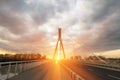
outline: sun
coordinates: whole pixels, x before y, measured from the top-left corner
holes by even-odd
[[[56,64],[58,64],[58,63],[61,59],[60,55],[57,55],[55,61]]]

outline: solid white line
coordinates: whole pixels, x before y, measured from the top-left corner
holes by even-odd
[[[120,80],[120,78],[115,76],[109,75],[107,76]]]

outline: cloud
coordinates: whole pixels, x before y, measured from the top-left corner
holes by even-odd
[[[7,50],[29,52],[41,52],[48,54],[50,50],[52,54],[53,50],[54,51],[55,44],[57,39],[57,29],[59,26],[62,27],[63,41],[65,48],[65,50],[70,52],[65,52],[67,53],[76,53],[80,54],[82,52],[88,53],[93,52],[98,52],[116,49],[120,49],[120,45],[119,43],[120,39],[119,35],[120,35],[119,29],[120,31],[120,26],[119,24],[120,20],[119,16],[120,12],[119,7],[120,9],[120,1],[118,0],[91,0],[93,1],[87,0],[36,0],[1,0],[0,3],[0,48],[6,49]],[[69,50],[71,49],[71,52]]]
[[[120,5],[120,1],[116,0],[116,2],[112,2],[114,1],[112,0],[109,2],[105,1],[101,2],[107,5],[105,5],[101,4],[102,8],[100,9],[95,10],[95,13],[93,13],[97,15],[92,16],[91,23],[94,24],[93,28],[89,31],[83,35],[81,36],[83,37],[79,37],[78,41],[79,45],[80,46],[75,49],[80,53],[81,52],[91,53],[96,52],[108,51],[109,50],[120,49],[120,43],[119,45],[120,40],[120,36],[119,36],[120,34],[119,29],[120,31],[120,26],[119,22],[120,20],[119,16],[120,12],[119,7],[120,9],[119,3]]]
[[[0,3],[0,33],[1,31],[0,38],[1,40],[0,47],[7,50],[20,51],[38,51],[35,49],[41,48],[43,50],[42,48],[47,47],[48,41],[45,36],[47,36],[46,32],[38,29],[43,27],[41,25],[47,22],[47,20],[48,20],[53,17],[58,13],[61,13],[68,10],[70,4],[68,4],[68,1],[60,0],[59,1],[55,0],[51,1],[35,0],[36,1],[32,0],[10,0],[12,1],[5,0],[1,0]],[[5,43],[8,42],[10,43]]]
[[[118,9],[119,10],[120,5],[119,7],[120,1],[119,0],[113,1],[115,0],[108,0],[110,1],[106,0],[102,1],[104,0],[100,1],[98,1],[96,2],[97,6],[94,8],[94,12],[95,12],[93,15],[92,21],[95,22],[99,22],[107,18],[110,18],[108,17],[112,15],[110,14],[114,14],[114,11],[115,13]]]

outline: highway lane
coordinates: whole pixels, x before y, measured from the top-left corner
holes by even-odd
[[[22,73],[17,76],[15,76],[8,80],[71,80],[71,79],[68,73],[58,64],[54,62],[47,62],[49,63],[42,64],[42,65],[35,68]]]
[[[86,69],[87,71],[88,69],[88,72],[92,73],[90,74],[95,74],[97,76],[101,78],[101,80],[120,80],[120,71],[111,70],[106,68],[99,67],[88,65],[84,65]]]
[[[104,68],[90,65],[81,63],[79,62],[66,62],[68,63],[64,63],[73,70],[80,75],[86,79],[84,80],[91,80],[86,77],[90,76],[89,77],[91,76],[91,78],[93,78],[95,80],[120,80],[120,71],[117,71]]]
[[[35,68],[22,73],[21,74],[10,79],[8,80],[71,80],[69,71],[65,70],[63,67],[62,68],[60,64],[55,64],[57,63],[50,61],[52,62],[50,62],[43,64],[42,65]],[[103,68],[90,65],[78,62],[65,62],[61,63],[64,64],[73,71],[79,75],[85,80],[120,80],[120,72],[118,71],[111,70]]]
[[[70,68],[70,69],[76,73],[80,76],[85,80],[100,80],[97,76],[93,75],[86,70],[83,65],[80,65],[80,64],[67,61],[68,62],[63,62],[63,64]]]

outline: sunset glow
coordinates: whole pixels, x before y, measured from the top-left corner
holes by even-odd
[[[0,80],[116,80],[120,79],[120,0],[0,0]]]
[[[50,1],[36,0],[29,0],[31,1],[25,0],[22,0],[18,1],[7,1],[9,2],[4,1],[0,2],[0,33],[1,31],[0,40],[0,49],[11,51],[18,53],[22,51],[24,53],[40,53],[38,52],[48,55],[53,55],[54,49],[58,35],[57,31],[58,27],[62,27],[62,36],[63,42],[66,52],[67,56],[75,54],[85,56],[90,54],[94,52],[102,52],[112,50],[119,49],[120,45],[119,43],[120,39],[119,36],[120,34],[118,33],[120,29],[118,21],[119,21],[119,4],[113,4],[112,8],[113,10],[112,11],[110,6],[109,8],[109,4],[115,3],[113,2],[115,1],[110,1],[110,2],[102,0],[101,1],[97,0],[93,1],[87,0],[59,0],[61,1],[54,0]],[[97,7],[93,6],[95,5],[99,5]],[[20,5],[15,5],[18,4],[21,3]],[[6,14],[9,13],[10,15]],[[10,3],[12,4],[7,4]]]

